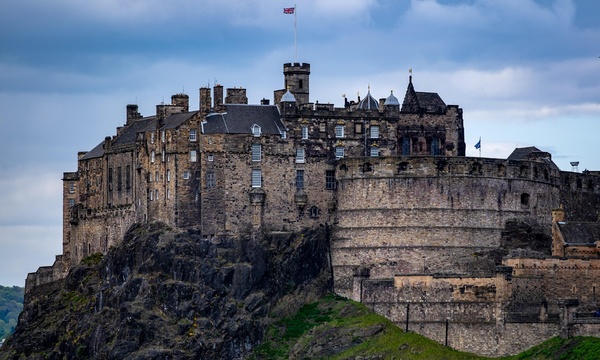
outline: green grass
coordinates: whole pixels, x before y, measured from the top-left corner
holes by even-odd
[[[316,358],[338,360],[355,358],[359,356],[367,357],[376,355],[384,359],[424,359],[451,360],[490,359],[485,357],[457,351],[412,332],[406,333],[385,318],[374,313],[361,304],[337,296],[329,295],[316,302],[304,306],[294,315],[275,322],[267,331],[264,343],[255,350],[251,359],[289,359],[291,354],[293,358]],[[593,337],[579,337],[568,339],[556,337],[515,356],[497,358],[501,360],[567,360],[571,359],[584,360],[600,359],[600,339]],[[320,346],[343,336],[347,336],[349,347],[328,356],[307,356],[306,351],[313,351]],[[372,336],[359,336],[360,332],[373,327],[382,328]]]

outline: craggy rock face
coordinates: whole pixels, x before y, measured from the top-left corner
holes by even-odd
[[[0,359],[16,359],[23,355],[29,359],[89,358],[94,359],[176,359],[217,358],[239,359],[248,354],[261,341],[265,327],[270,323],[269,317],[283,315],[295,310],[305,301],[310,301],[323,294],[330,286],[327,241],[322,231],[262,237],[258,239],[232,239],[216,244],[202,238],[195,232],[174,233],[159,223],[131,228],[120,246],[112,249],[106,256],[92,256],[71,271],[68,277],[45,288],[43,293],[32,294],[27,301],[15,334],[1,349]]]

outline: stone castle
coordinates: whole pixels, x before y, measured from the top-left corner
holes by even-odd
[[[306,228],[325,227],[330,243],[335,293],[360,301],[409,331],[415,331],[457,349],[487,355],[514,354],[553,336],[600,335],[600,320],[593,313],[600,305],[595,295],[600,282],[600,252],[596,241],[600,239],[600,172],[563,172],[552,162],[551,155],[534,147],[516,149],[507,159],[466,157],[462,108],[446,104],[437,93],[415,91],[411,75],[402,103],[391,92],[387,98],[375,99],[369,89],[364,99],[346,100],[343,107],[309,101],[310,65],[305,63],[283,64],[284,89],[274,91],[273,106],[268,99],[249,106],[245,88],[200,87],[198,110],[191,111],[187,94],[172,95],[171,104],[157,104],[155,116],[141,116],[136,105],[127,105],[125,124],[90,151],[78,153],[78,171],[63,173],[63,252],[53,264],[27,276],[26,292],[65,276],[69,269],[91,254],[107,252],[135,222],[161,221],[177,229],[197,229],[208,241],[267,233],[301,231]]]

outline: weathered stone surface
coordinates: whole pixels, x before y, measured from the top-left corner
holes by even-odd
[[[268,314],[285,315],[326,292],[330,279],[326,242],[322,232],[316,231],[267,237],[229,240],[217,244],[203,239],[195,232],[173,232],[160,223],[137,227],[130,230],[120,246],[111,249],[105,257],[97,257],[97,264],[88,266],[83,264],[72,269],[68,276],[45,293],[38,293],[26,304],[16,333],[7,342],[0,352],[1,359],[36,358],[56,359],[71,358],[110,359],[187,359],[208,358],[241,359],[260,342],[265,328],[271,321]]]

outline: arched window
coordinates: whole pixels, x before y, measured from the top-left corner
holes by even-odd
[[[312,206],[310,209],[310,217],[314,219],[314,218],[318,218],[320,215],[320,209],[316,206]]]

